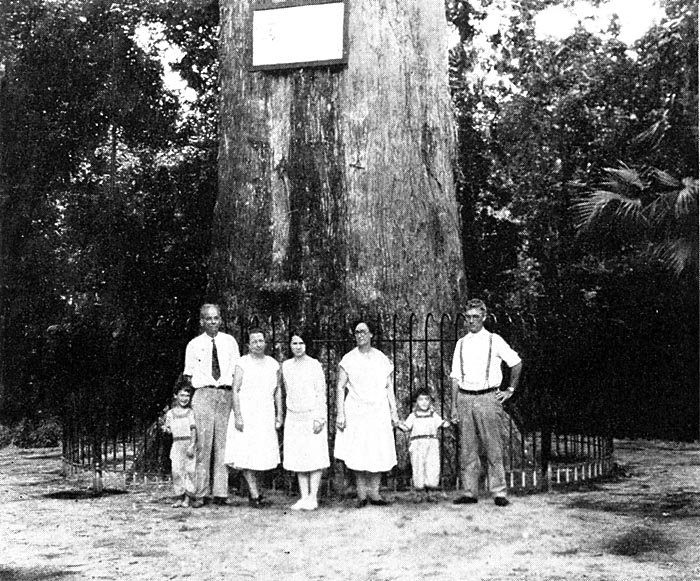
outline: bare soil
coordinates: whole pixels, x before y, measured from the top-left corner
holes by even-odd
[[[486,497],[476,505],[456,506],[451,503],[454,493],[445,493],[438,503],[415,504],[409,494],[395,494],[392,506],[355,509],[351,501],[327,501],[314,513],[297,513],[287,508],[295,500],[278,493],[270,496],[274,504],[264,510],[249,508],[243,498],[235,497],[233,507],[208,506],[201,509],[172,509],[168,490],[156,488],[97,497],[60,476],[60,451],[7,448],[0,451],[0,580],[96,579],[330,579],[385,580],[395,579],[642,580],[700,580],[700,445],[642,441],[617,441],[615,454],[619,467],[617,478],[555,492],[513,497],[511,506],[499,509]]]

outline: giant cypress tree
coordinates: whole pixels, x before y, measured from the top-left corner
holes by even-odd
[[[347,66],[256,73],[247,69],[251,50],[248,28],[253,0],[222,0],[221,5],[221,131],[219,193],[215,217],[211,293],[225,297],[228,307],[239,315],[266,307],[263,298],[291,290],[291,310],[301,309],[308,318],[338,309],[386,312],[405,307],[420,312],[451,311],[465,290],[453,174],[454,131],[447,77],[447,24],[442,0],[355,0],[350,4],[348,24],[349,54]]]

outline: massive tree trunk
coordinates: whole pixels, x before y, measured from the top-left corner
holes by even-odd
[[[210,292],[223,299],[230,312],[240,314],[281,306],[310,318],[336,310],[384,313],[406,308],[420,313],[452,311],[465,292],[457,206],[453,180],[454,133],[447,74],[447,24],[442,0],[351,0],[348,23],[349,57],[347,66],[264,72],[247,70],[251,50],[248,28],[253,0],[221,0],[221,130],[219,189],[215,218]]]
[[[6,122],[3,112],[7,111],[6,105],[5,68],[5,62],[0,60],[1,69],[0,74],[0,403],[3,402],[5,391],[5,374],[6,360],[5,353],[6,299],[5,248],[4,240],[5,236],[4,224],[8,199],[6,177]]]

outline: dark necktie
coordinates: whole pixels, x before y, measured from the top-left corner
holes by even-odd
[[[212,339],[212,377],[216,380],[220,379],[221,374],[216,345],[214,339]]]

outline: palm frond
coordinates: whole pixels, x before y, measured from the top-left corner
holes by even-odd
[[[686,238],[675,238],[677,239],[668,240],[655,246],[653,254],[661,260],[676,276],[680,276],[686,270],[693,268],[697,265],[697,245],[693,241]]]
[[[612,176],[616,181],[615,183],[622,185],[634,187],[641,190],[645,189],[645,185],[641,179],[639,172],[621,163],[621,168],[605,168],[605,172]]]
[[[689,215],[697,215],[698,211],[698,180],[694,178],[683,178],[683,184],[684,186],[678,193],[675,204],[675,216],[678,218],[682,218]]]
[[[577,230],[582,231],[588,229],[596,223],[606,218],[612,221],[634,226],[646,224],[646,218],[643,213],[643,207],[640,199],[630,197],[610,190],[597,190],[582,198],[572,206],[574,214],[575,226]]]
[[[678,191],[657,193],[655,198],[648,205],[646,211],[649,220],[649,224],[654,228],[662,228],[670,222],[668,221],[673,221],[674,214],[673,209],[677,200]]]
[[[660,184],[666,187],[673,188],[679,188],[683,185],[679,180],[665,171],[664,170],[654,169],[653,172],[654,177],[658,180]]]
[[[660,261],[677,276],[694,267],[696,275],[699,257],[697,220],[698,210],[698,178],[686,177],[680,180],[665,171],[650,167],[641,171],[621,163],[619,168],[605,168],[608,179],[598,185],[598,189],[578,199],[571,209],[578,234],[597,226],[609,227],[613,225],[629,230],[632,237],[638,240],[643,237],[649,246],[646,252]]]
[[[654,151],[661,143],[671,125],[668,120],[668,112],[667,110],[663,112],[661,119],[660,119],[635,137],[631,142],[637,145],[645,145]]]

